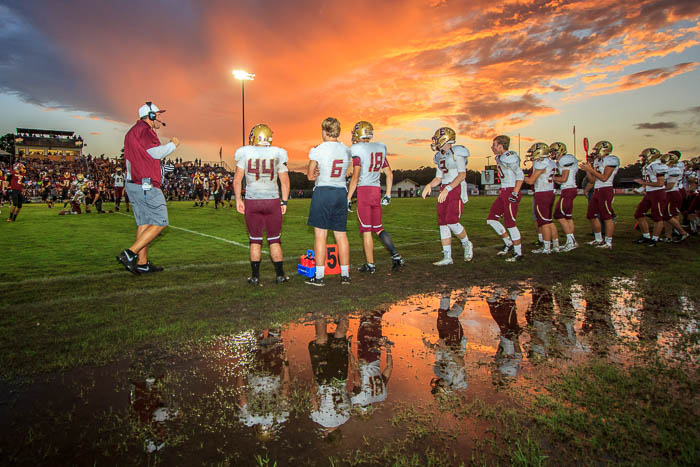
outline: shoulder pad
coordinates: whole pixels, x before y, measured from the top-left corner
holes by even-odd
[[[441,154],[440,152],[436,152],[434,155],[433,161],[436,165],[439,161],[441,156]]]
[[[452,146],[453,153],[457,156],[467,158],[471,155],[468,149],[462,145],[455,145],[457,146]]]
[[[603,160],[604,165],[609,166],[618,166],[620,165],[620,161],[618,157],[614,155],[607,155]]]
[[[505,152],[501,155],[500,160],[504,162],[519,162],[519,157],[517,153],[517,152],[510,150]]]

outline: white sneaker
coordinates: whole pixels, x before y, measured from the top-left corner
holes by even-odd
[[[513,246],[512,244],[510,245],[506,245],[502,250],[497,253],[497,255],[501,256],[511,254],[513,250]]]
[[[612,245],[605,242],[600,243],[602,244],[596,245],[597,248],[604,249],[612,249]]]
[[[473,258],[473,246],[471,241],[467,241],[465,245],[464,246],[464,261],[466,262],[470,262]]]
[[[438,266],[445,266],[453,264],[453,261],[451,257],[446,257],[441,260],[436,262],[433,262],[433,265]]]
[[[605,244],[605,242],[603,241],[598,241],[594,239],[594,240],[585,243],[588,245],[596,246],[600,246],[601,244]]]
[[[543,247],[535,250],[532,250],[532,253],[537,254],[550,254],[552,251],[550,249],[546,249]]]

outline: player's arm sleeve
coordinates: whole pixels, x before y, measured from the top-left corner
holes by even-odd
[[[176,147],[174,143],[170,142],[168,144],[152,147],[147,150],[148,154],[154,159],[160,160],[166,157],[170,154],[175,151]]]
[[[285,149],[280,149],[280,152],[278,156],[278,173],[281,172],[288,172],[288,155]]]
[[[524,180],[524,173],[522,169],[519,164],[515,163],[511,164],[511,168],[513,171],[515,175],[515,179],[516,181],[520,181]]]
[[[466,169],[467,161],[466,157],[461,156],[456,158],[457,167],[457,171],[460,172],[466,172]]]
[[[318,162],[319,158],[318,150],[317,150],[316,146],[309,151],[309,158],[311,161],[315,161]]]
[[[442,179],[443,175],[443,174],[440,168],[439,167],[436,169],[435,178],[438,179]]]
[[[352,166],[355,167],[361,167],[362,165],[361,158],[358,156],[353,156],[352,159]]]
[[[239,148],[236,152],[235,154],[236,166],[242,169],[245,169],[245,154],[243,150],[242,149],[244,148]]]

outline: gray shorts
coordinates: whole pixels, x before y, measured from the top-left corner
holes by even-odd
[[[135,220],[137,225],[152,225],[165,226],[169,225],[166,201],[161,190],[155,187],[145,192],[140,184],[126,183],[125,187],[134,215]]]

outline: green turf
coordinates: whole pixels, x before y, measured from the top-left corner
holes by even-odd
[[[463,250],[457,241],[453,242],[455,265],[439,269],[430,264],[441,257],[434,199],[397,199],[384,209],[384,225],[408,263],[403,272],[391,274],[387,252],[376,242],[377,274],[369,278],[353,272],[353,284],[341,287],[337,278],[329,277],[325,289],[306,286],[295,273],[298,256],[313,245],[313,230],[306,225],[309,200],[291,200],[284,223],[283,244],[288,274],[295,276],[291,282],[280,287],[273,284],[274,271],[268,260],[263,261],[262,288],[250,289],[245,280],[249,274],[247,238],[243,216],[230,209],[194,208],[191,202],[169,203],[170,227],[152,245],[150,259],[167,270],[151,276],[132,276],[114,258],[134,241],[135,223],[128,213],[98,215],[62,216],[43,205],[25,205],[16,223],[0,223],[0,279],[0,374],[4,378],[110,360],[146,343],[174,344],[272,322],[284,322],[314,311],[339,311],[371,307],[443,285],[455,287],[532,279],[549,283],[617,276],[636,276],[654,284],[669,284],[696,300],[700,294],[694,282],[700,270],[697,254],[700,243],[695,237],[683,245],[661,245],[654,249],[635,245],[632,214],[639,196],[617,197],[615,207],[619,217],[613,251],[602,251],[584,246],[570,253],[542,257],[528,253],[536,237],[530,209],[531,198],[525,197],[518,215],[527,259],[513,265],[494,255],[502,243],[485,221],[493,197],[473,197],[465,207],[462,220],[476,249],[473,263],[459,262]],[[351,213],[348,223],[352,269],[364,262],[356,216]],[[575,209],[579,243],[589,240],[584,198],[578,197]],[[1,208],[3,218],[10,212],[7,206]]]

